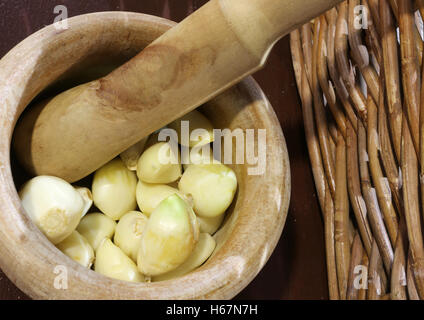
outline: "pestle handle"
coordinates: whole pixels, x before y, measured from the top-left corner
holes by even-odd
[[[33,107],[23,117],[16,127],[14,145],[18,158],[35,175],[55,175],[72,183],[86,176],[147,135],[194,109],[263,66],[274,43],[294,29],[337,4],[341,0],[309,0],[306,5],[304,1],[294,0],[212,0],[157,39],[134,58],[105,77],[71,89],[62,93],[50,100]]]

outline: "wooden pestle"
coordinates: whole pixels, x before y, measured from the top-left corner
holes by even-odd
[[[58,176],[70,182],[74,182],[86,176],[147,135],[194,109],[263,66],[274,43],[295,28],[337,4],[341,0],[310,0],[306,1],[292,0],[212,0],[157,39],[131,60],[105,77],[73,88],[33,107],[18,122],[15,132],[14,147],[20,161],[32,174]]]

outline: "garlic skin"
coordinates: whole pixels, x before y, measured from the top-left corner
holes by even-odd
[[[124,253],[120,248],[113,244],[110,239],[104,239],[96,252],[96,258],[94,266],[94,270],[108,277],[120,280],[131,282],[144,282],[144,276],[139,272],[135,263],[127,256]]]
[[[148,219],[145,215],[138,211],[134,211],[127,213],[121,218],[116,227],[114,238],[114,243],[129,257],[136,262],[137,260],[137,256],[140,245],[140,241],[142,233],[143,232],[148,221]]]
[[[75,229],[80,221],[81,217],[88,211],[89,205],[77,190],[70,184],[64,180],[56,177],[48,176],[38,176],[27,182],[19,192],[21,202],[28,215],[37,226],[43,233],[53,244],[57,244],[69,236]]]
[[[167,185],[161,184],[154,184],[146,183],[140,180],[137,185],[136,193],[136,197],[138,205],[140,209],[145,215],[149,217],[154,210],[159,204],[162,201],[173,194],[177,194],[183,197],[182,193],[177,189]]]
[[[140,271],[147,276],[157,276],[168,272],[176,268],[180,265],[189,257],[197,242],[199,235],[199,227],[195,215],[193,211],[182,198],[175,194],[161,202],[151,215],[143,233],[141,239],[140,247],[138,253],[137,264]]]
[[[205,233],[212,235],[220,228],[225,217],[225,213],[215,217],[203,217],[197,216],[197,219],[199,223],[200,227],[200,232]]]
[[[201,164],[197,165],[193,164],[188,167],[179,181],[179,190],[185,194],[190,194],[193,199],[193,208],[197,215],[202,217],[209,218],[216,217],[225,213],[225,212],[232,202],[237,188],[237,179],[233,170],[222,164]]]
[[[203,114],[196,110],[195,110],[168,124],[168,127],[176,131],[178,134],[179,143],[184,146],[194,147],[195,146],[200,146],[208,144],[214,141],[214,129],[212,124]],[[181,135],[181,121],[189,121],[189,130],[187,138],[186,136],[187,142]],[[198,137],[191,136],[192,132],[197,129],[202,129]]]
[[[184,263],[175,269],[165,274],[157,276],[152,279],[154,282],[167,280],[177,278],[189,273],[197,268],[203,264],[212,254],[216,247],[216,243],[214,239],[210,234],[206,233],[200,233],[198,241],[193,251]]]
[[[177,155],[174,153],[170,144],[165,142],[160,142],[146,149],[139,159],[137,166],[137,177],[144,182],[150,183],[165,184],[172,183],[182,176],[182,168]]]
[[[137,178],[135,173],[127,169],[121,159],[118,158],[111,161],[95,172],[92,187],[92,191],[94,203],[103,213],[115,220],[119,220],[123,214],[136,209],[136,198],[135,194],[137,182]]]
[[[116,222],[111,218],[101,213],[90,213],[84,217],[78,225],[77,230],[81,235],[85,237],[94,250],[97,250],[100,244],[105,238],[110,239],[112,238],[115,232],[116,226]]]
[[[73,231],[70,236],[65,239],[55,246],[66,255],[86,268],[90,268],[94,260],[94,250],[85,238],[81,234],[76,231]]]

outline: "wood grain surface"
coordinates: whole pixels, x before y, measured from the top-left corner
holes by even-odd
[[[292,180],[292,193],[290,209],[282,238],[267,264],[251,284],[235,298],[238,299],[328,299],[326,276],[323,230],[321,215],[317,200],[307,153],[300,106],[291,61],[288,38],[284,38],[275,47],[271,53],[266,67],[254,75],[276,111],[285,135],[290,156]],[[179,22],[186,16],[204,4],[207,0],[148,0],[144,1],[134,0],[102,0],[94,1],[72,0],[0,0],[0,27],[3,31],[0,35],[0,56],[4,55],[15,45],[32,33],[53,22],[58,13],[54,13],[54,8],[59,5],[65,5],[70,16],[99,11],[112,11],[116,10],[138,12],[160,16]],[[0,271],[0,299],[28,299],[25,295],[18,289]]]

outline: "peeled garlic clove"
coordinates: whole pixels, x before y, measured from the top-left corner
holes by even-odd
[[[66,255],[80,264],[85,267],[90,268],[94,260],[94,253],[93,249],[86,239],[82,235],[76,231],[73,231],[70,236],[56,245],[56,247]]]
[[[94,266],[94,270],[106,276],[116,279],[132,282],[143,282],[144,278],[142,274],[138,271],[136,264],[127,256],[124,253],[120,248],[113,244],[110,239],[104,239],[96,252],[96,257]]]
[[[193,211],[182,198],[175,194],[161,202],[157,208],[153,211],[142,235],[141,242],[138,254],[137,264],[140,272],[148,276],[156,276],[170,271],[175,269],[187,259],[193,250],[198,239],[199,233],[199,228]]]
[[[77,187],[76,190],[82,197],[84,201],[85,205],[83,210],[81,218],[85,216],[92,206],[93,202],[93,198],[90,189],[83,187]]]
[[[142,233],[148,221],[148,219],[145,215],[140,212],[136,211],[131,212],[127,213],[121,218],[116,227],[114,238],[114,243],[129,257],[134,261],[137,261],[137,256],[138,250],[140,246],[140,241]]]
[[[137,178],[135,173],[127,169],[121,159],[114,159],[95,172],[92,187],[92,192],[95,205],[105,214],[115,220],[119,220],[123,214],[136,209],[136,198],[135,194],[137,182]]]
[[[139,158],[143,152],[144,150],[145,145],[147,141],[148,137],[146,137],[135,144],[120,154],[120,158],[124,163],[127,168],[132,171],[136,171],[137,167],[137,163]]]
[[[137,177],[144,182],[151,183],[158,183],[165,184],[174,182],[181,176],[182,172],[181,164],[179,162],[178,155],[174,153],[170,143],[162,142],[154,145],[144,151],[138,162],[137,169]]]
[[[162,184],[154,184],[146,183],[140,180],[137,185],[136,193],[136,197],[138,205],[141,211],[149,217],[153,211],[159,204],[163,200],[174,194],[178,194],[183,197],[179,190],[170,186]]]
[[[214,158],[212,147],[208,146],[203,146],[205,147],[195,147],[190,149],[189,152],[182,152],[181,159],[181,161],[183,165],[184,170],[186,170],[190,165],[195,164],[218,164],[222,163]],[[204,152],[203,148],[209,148],[208,152]]]
[[[179,142],[182,145],[191,147],[204,145],[214,141],[214,135],[213,131],[214,129],[210,121],[202,114],[199,111],[195,110],[169,124],[168,123],[168,127],[175,130],[178,134]],[[182,129],[182,121],[188,121],[189,126],[186,132],[186,138],[184,135],[184,129]],[[192,131],[196,130],[196,132]]]
[[[179,190],[185,194],[190,194],[193,199],[193,208],[197,215],[203,217],[216,217],[225,213],[225,212],[233,200],[237,187],[237,179],[234,171],[222,164],[206,164],[204,165],[190,165],[184,173],[179,183]]]
[[[79,192],[70,184],[64,180],[56,177],[48,176],[39,176],[32,179],[25,184],[19,193],[22,204],[31,219],[53,244],[57,244],[66,238],[74,231],[88,206]]]
[[[111,218],[101,213],[90,213],[83,218],[79,224],[77,228],[78,232],[85,237],[94,250],[97,250],[101,242],[106,238],[111,239],[115,232],[116,222]]]
[[[152,279],[154,282],[158,281],[162,281],[176,278],[184,275],[194,270],[203,264],[212,254],[216,246],[216,243],[214,239],[210,234],[206,233],[200,233],[199,238],[194,250],[185,262],[175,269],[165,274],[157,276]]]
[[[212,235],[218,230],[224,220],[225,214],[221,214],[221,215],[214,217],[202,217],[198,216],[197,219],[199,223],[200,227],[200,232],[205,233]]]

